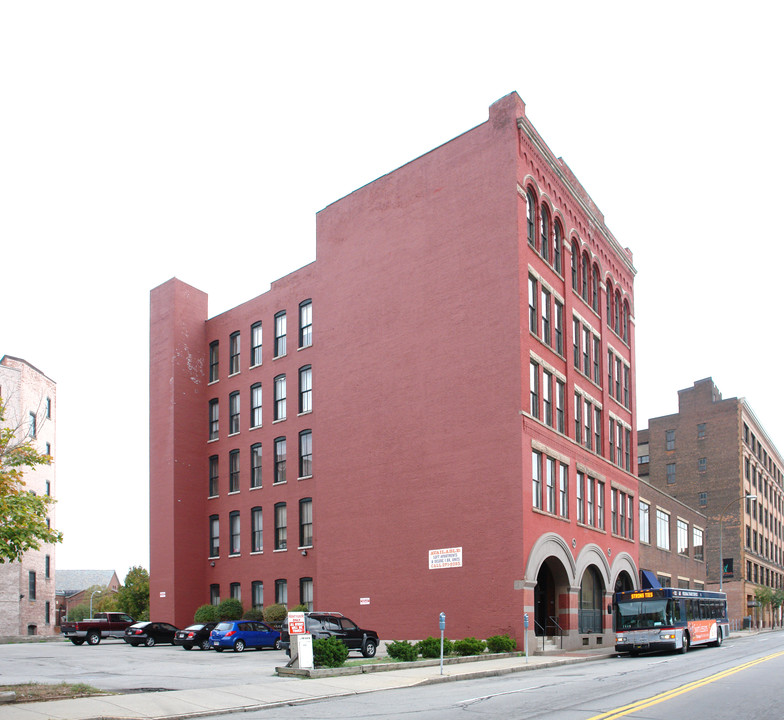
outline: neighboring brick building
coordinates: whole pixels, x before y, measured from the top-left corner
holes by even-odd
[[[69,612],[76,606],[81,604],[90,605],[93,591],[99,588],[105,588],[106,592],[98,594],[96,599],[100,599],[102,595],[117,593],[121,586],[120,580],[114,570],[61,570],[57,572],[56,583],[56,594],[58,626],[60,621],[70,619]]]
[[[55,633],[55,545],[42,545],[40,550],[32,550],[24,554],[21,561],[0,564],[0,636],[46,635]],[[55,434],[56,384],[40,371],[22,359],[4,355],[0,361],[0,396],[6,405],[5,427],[18,428],[18,432],[27,433],[34,437],[37,450],[55,456]],[[49,465],[25,470],[24,479],[27,489],[42,495],[55,495],[55,460]],[[52,508],[49,520],[54,526],[54,512]]]
[[[727,593],[729,618],[736,621],[753,614],[758,622],[769,624],[771,617],[755,608],[755,590],[763,585],[776,589],[784,587],[783,522],[782,458],[744,398],[723,399],[710,377],[678,392],[679,410],[676,414],[650,419],[647,435],[640,431],[640,456],[648,458],[647,481],[708,517],[705,538],[708,589],[719,589],[720,545],[724,562],[723,590]],[[757,495],[755,500],[744,500],[745,495]],[[640,462],[641,478],[647,470]]]
[[[663,587],[705,589],[706,581],[705,545],[707,520],[706,516],[647,482],[647,464],[640,459],[639,468],[639,569],[651,571]],[[638,433],[640,446],[647,444],[647,429]]]
[[[211,319],[207,315],[207,295],[175,279],[152,290],[150,391],[151,615],[183,625],[198,606],[233,594],[247,606],[282,602],[340,611],[387,637],[436,635],[438,613],[446,612],[448,636],[523,635],[523,612],[531,614],[531,634],[566,632],[565,647],[612,642],[607,608],[613,589],[637,587],[635,381],[632,256],[606,228],[603,216],[564,162],[552,153],[528,120],[520,97],[513,93],[492,105],[488,121],[326,207],[317,216],[317,261],[273,283],[270,291]],[[450,564],[438,566],[436,550],[452,550]]]

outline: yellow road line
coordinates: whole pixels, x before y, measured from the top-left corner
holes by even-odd
[[[743,664],[687,684],[674,689],[592,717],[587,720],[614,720],[629,714],[637,710],[641,710],[699,688],[764,662],[784,655],[784,650]]]

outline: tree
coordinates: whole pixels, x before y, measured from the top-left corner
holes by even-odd
[[[117,597],[117,608],[130,615],[137,620],[149,619],[149,572],[141,566],[135,566],[130,569],[125,578],[123,586],[119,589]]]
[[[47,526],[48,511],[55,501],[51,496],[40,496],[27,489],[23,477],[26,470],[51,463],[51,457],[38,452],[21,425],[5,426],[6,404],[0,399],[0,487],[0,563],[18,561],[27,551],[39,549],[42,544],[62,542],[62,533]]]

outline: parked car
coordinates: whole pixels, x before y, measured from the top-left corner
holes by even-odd
[[[361,629],[352,620],[337,612],[305,612],[306,622],[306,630],[315,639],[321,639],[331,637],[337,637],[351,650],[359,650],[365,658],[374,657],[379,643],[379,636],[374,630]],[[281,634],[281,645],[290,655],[290,641],[287,622]]]
[[[182,630],[177,631],[174,638],[174,644],[182,646],[185,650],[189,650],[194,647],[198,647],[203,650],[211,650],[210,632],[217,626],[217,622],[209,622],[191,625]]]
[[[137,621],[125,613],[117,612],[101,612],[95,614],[94,618],[76,622],[66,621],[61,624],[61,633],[76,645],[82,645],[86,641],[88,645],[96,645],[100,643],[101,639],[109,637],[123,638],[125,629]]]
[[[266,623],[258,621],[242,620],[238,621],[227,621],[221,622],[211,631],[210,640],[214,650],[221,652],[225,649],[232,649],[236,652],[242,652],[247,648],[260,648],[269,647],[277,650],[281,648],[280,641],[280,633]]]
[[[157,644],[164,643],[173,644],[175,635],[178,629],[174,626],[168,623],[160,622],[138,622],[127,628],[123,637],[124,641],[135,647],[143,644],[148,647],[152,647]]]

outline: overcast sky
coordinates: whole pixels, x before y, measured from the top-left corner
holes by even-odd
[[[769,2],[535,2],[320,2],[0,2],[0,229],[3,312],[0,353],[23,357],[57,382],[57,525],[65,534],[57,568],[115,568],[122,579],[130,565],[148,565],[148,364],[149,290],[174,276],[209,293],[211,316],[265,292],[271,281],[315,259],[315,214],[328,204],[487,119],[489,105],[514,90],[525,100],[528,116],[555,154],[564,158],[596,202],[617,239],[634,252],[638,422],[677,411],[677,390],[711,375],[725,397],[745,396],[774,442],[784,453],[784,420],[781,415],[779,308],[784,254],[779,216],[783,160],[781,7]]]

